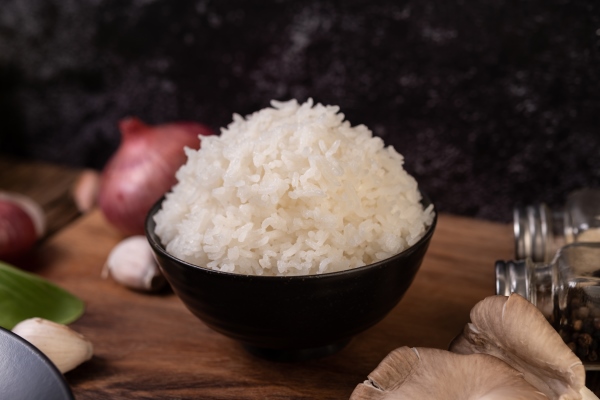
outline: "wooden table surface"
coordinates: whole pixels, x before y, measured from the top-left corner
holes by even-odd
[[[469,318],[469,311],[477,302],[494,293],[494,261],[513,258],[513,243],[510,225],[442,214],[428,252],[413,284],[402,300],[382,322],[357,336],[341,352],[325,358],[297,363],[284,363],[267,361],[248,354],[239,344],[211,330],[193,316],[171,292],[148,294],[131,291],[100,275],[109,252],[123,237],[105,221],[98,209],[84,215],[78,213],[70,197],[70,186],[80,172],[60,167],[15,163],[13,159],[9,164],[19,179],[8,178],[6,173],[0,175],[0,190],[19,188],[22,193],[33,195],[50,213],[53,230],[32,253],[25,267],[79,296],[86,304],[86,312],[71,327],[88,337],[95,345],[95,355],[91,360],[65,375],[77,399],[348,399],[353,390],[391,350],[403,346],[446,348],[453,337],[460,333]],[[588,374],[588,385],[595,389],[597,378]],[[39,171],[45,169],[49,175],[57,174],[52,180]]]

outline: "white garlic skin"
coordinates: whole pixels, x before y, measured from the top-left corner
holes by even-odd
[[[127,287],[138,290],[149,291],[157,290],[163,287],[166,282],[159,268],[151,248],[145,236],[141,235],[135,235],[125,239],[115,246],[111,251],[106,262],[106,267],[114,280]]]
[[[59,370],[63,374],[73,369],[86,361],[90,360],[93,355],[93,346],[91,342],[82,335],[65,325],[57,323],[41,318],[32,318],[19,322],[11,331],[18,335],[32,344],[48,357]]]

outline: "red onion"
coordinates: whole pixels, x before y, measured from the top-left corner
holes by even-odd
[[[0,260],[12,261],[17,259],[31,249],[36,242],[45,232],[45,216],[40,206],[33,200],[26,196],[14,193],[4,192],[0,192]]]
[[[199,135],[209,135],[213,133],[208,127],[194,122],[182,122],[151,126],[147,125],[137,118],[127,118],[120,121],[119,126],[122,136],[122,141],[117,151],[108,162],[102,173],[98,202],[100,208],[106,219],[120,231],[128,235],[143,234],[145,218],[153,204],[176,183],[175,173],[187,160],[183,147],[198,149],[200,145]]]

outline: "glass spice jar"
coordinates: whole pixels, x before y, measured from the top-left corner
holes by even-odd
[[[535,305],[544,315],[566,343],[584,363],[587,370],[600,370],[600,243],[585,243],[579,242],[561,247],[552,262],[533,262],[531,258],[515,261],[496,261],[496,294],[503,295],[518,293]]]
[[[582,189],[573,192],[568,195],[563,209],[552,210],[544,203],[535,206],[517,207],[513,211],[515,246],[515,255],[517,259],[530,258],[534,261],[550,261],[554,256],[557,250],[566,244],[577,242],[600,242],[600,189]]]

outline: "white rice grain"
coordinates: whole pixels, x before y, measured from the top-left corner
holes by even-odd
[[[225,272],[262,275],[301,275],[326,273],[354,268],[387,258],[416,243],[434,219],[433,206],[423,210],[416,180],[403,169],[403,157],[391,146],[385,147],[383,141],[363,125],[352,127],[337,106],[314,105],[312,99],[302,104],[293,100],[286,102],[272,101],[272,107],[261,110],[245,118],[234,114],[232,123],[217,136],[201,136],[202,146],[199,150],[186,149],[188,160],[176,174],[178,182],[167,195],[161,209],[155,216],[156,232],[170,254],[191,263]]]

